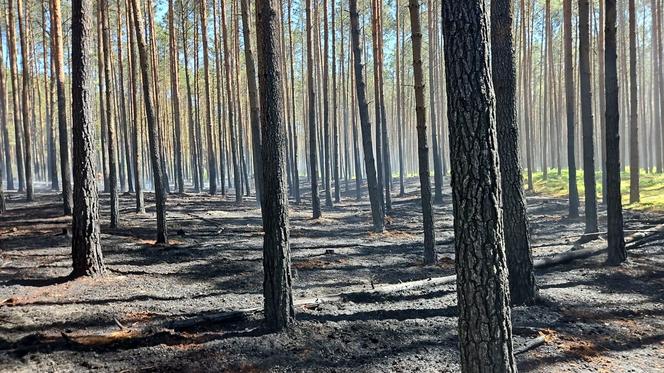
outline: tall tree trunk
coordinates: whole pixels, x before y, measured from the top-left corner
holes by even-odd
[[[237,203],[242,202],[243,198],[242,191],[242,181],[239,166],[240,168],[238,157],[238,140],[236,134],[233,104],[232,97],[230,63],[229,59],[230,49],[228,45],[228,40],[229,36],[227,32],[226,19],[225,0],[221,0],[221,22],[224,57],[224,64],[226,93],[228,104],[226,110],[228,117],[229,124],[231,153],[233,165],[233,180],[234,184],[236,201]]]
[[[318,189],[318,179],[316,145],[317,141],[316,136],[316,101],[314,75],[313,50],[313,37],[311,7],[311,0],[306,0],[306,22],[307,44],[307,78],[308,100],[308,116],[309,133],[310,173],[312,200],[313,219],[320,218],[321,214],[320,203],[320,199]]]
[[[459,315],[459,332],[462,372],[516,372],[516,362],[513,355],[508,277],[503,235],[499,157],[496,131],[494,93],[491,78],[491,61],[489,53],[489,33],[488,4],[482,0],[450,0],[443,3],[443,30],[445,50],[445,70],[447,74],[448,119],[450,124],[450,145],[454,214],[455,250]]]
[[[629,78],[630,100],[630,120],[629,118],[630,140],[630,155],[629,159],[630,169],[630,204],[640,202],[640,175],[639,144],[638,97],[637,74],[637,55],[636,46],[637,42],[636,29],[636,17],[635,0],[629,0],[628,10],[629,14],[629,55],[630,65]]]
[[[187,90],[187,114],[189,129],[189,146],[191,155],[191,165],[194,190],[196,193],[200,193],[202,182],[200,168],[200,157],[199,148],[197,144],[197,130],[199,127],[198,123],[194,121],[194,106],[192,96],[192,92],[189,69],[188,54],[189,49],[186,36],[187,27],[186,22],[187,18],[185,12],[182,0],[180,0],[180,25],[183,48],[183,55],[185,67],[185,78]],[[222,194],[224,191],[224,183],[222,178]],[[223,161],[221,167],[223,177]],[[223,154],[223,149],[219,152]]]
[[[163,174],[160,149],[160,142],[152,98],[152,86],[150,70],[150,62],[148,58],[148,52],[144,34],[144,30],[143,21],[140,8],[137,0],[130,0],[132,5],[134,18],[134,26],[140,63],[143,87],[144,102],[148,128],[148,136],[153,175],[153,183],[155,190],[155,197],[157,216],[157,237],[156,242],[159,244],[168,244],[167,234],[166,211],[166,194],[164,189]]]
[[[404,155],[403,124],[402,113],[403,103],[401,82],[400,49],[402,46],[400,38],[401,37],[399,4],[397,0],[395,7],[396,31],[395,69],[396,81],[396,118],[399,165],[399,181],[400,191],[399,196],[405,196],[404,173]],[[418,19],[419,22],[419,2],[412,5],[417,5]],[[427,146],[427,172],[428,170],[428,144]],[[414,54],[414,65],[418,63]],[[418,54],[421,55],[421,49]],[[428,184],[430,190],[430,181]],[[416,32],[412,32],[413,36]]]
[[[519,134],[516,115],[516,74],[512,32],[513,12],[511,0],[491,0],[491,48],[493,81],[496,99],[496,121],[500,167],[503,209],[505,245],[509,275],[509,282],[512,304],[533,304],[537,293],[533,269],[532,255],[529,240],[527,214],[519,155]]]
[[[102,50],[104,61],[104,73],[106,105],[105,105],[107,124],[109,171],[110,203],[110,228],[117,228],[119,219],[119,209],[117,155],[116,151],[117,147],[116,128],[113,120],[112,109],[112,90],[111,75],[110,34],[107,10],[109,6],[108,0],[99,0],[99,6],[100,16],[102,23]]]
[[[572,0],[563,0],[564,43],[565,47],[564,57],[565,73],[566,116],[567,126],[567,162],[568,166],[569,214],[570,219],[579,217],[579,194],[577,185],[576,170],[575,145],[575,133],[576,129],[575,118],[575,104],[576,106],[575,92],[573,54],[572,15]]]
[[[432,206],[431,186],[429,168],[429,151],[427,143],[426,124],[425,83],[422,62],[421,50],[422,48],[422,33],[420,23],[420,7],[419,0],[410,0],[409,3],[412,37],[414,84],[415,96],[416,104],[418,156],[419,172],[421,191],[421,201],[423,217],[424,239],[424,263],[431,266],[437,262],[437,258],[435,250],[435,237]],[[401,100],[396,104],[401,105]]]
[[[127,171],[128,190],[129,194],[135,192],[134,185],[134,173],[136,172],[131,161],[132,155],[131,142],[129,132],[129,116],[126,103],[125,90],[124,68],[122,42],[122,26],[123,24],[120,12],[121,8],[121,4],[120,0],[116,1],[118,12],[117,34],[118,36],[117,44],[118,56],[118,93],[120,104],[120,119],[122,122],[121,126],[123,133],[122,135],[124,140],[124,151],[125,167]]]
[[[71,59],[72,71],[73,174],[74,178],[73,198],[74,202],[72,232],[72,240],[73,276],[91,276],[104,275],[105,269],[101,248],[99,218],[99,206],[95,167],[96,161],[94,118],[92,107],[93,101],[93,58],[88,54],[95,42],[93,26],[94,2],[90,0],[72,0],[72,55]]]
[[[184,178],[182,166],[182,132],[180,106],[179,85],[178,51],[174,23],[174,9],[173,0],[169,0],[168,7],[169,43],[171,94],[172,116],[175,127],[175,162],[176,178],[178,186],[178,191],[180,194],[184,193]]]
[[[13,8],[13,0],[8,0],[7,13],[7,25],[10,67],[10,72],[12,87],[12,107],[14,126],[15,147],[18,176],[18,192],[25,192],[24,148],[22,136],[22,131],[19,94],[20,92],[20,83],[18,80],[18,74],[16,42],[16,24],[14,19],[15,11]]]
[[[260,115],[260,110],[258,98],[258,86],[256,78],[256,69],[251,44],[251,28],[249,18],[249,7],[248,0],[241,0],[241,12],[246,69],[247,75],[247,82],[249,95],[250,113],[250,121],[252,136],[252,144],[254,167],[256,195],[257,201],[261,201],[263,197],[263,173],[261,140]]]
[[[435,90],[436,84],[434,80],[434,67],[433,63],[435,55],[435,44],[431,42],[435,37],[433,30],[434,26],[433,18],[434,14],[432,1],[428,0],[427,14],[429,38],[429,50],[428,54],[429,60],[429,98],[431,118],[431,133],[433,152],[434,174],[434,204],[442,204],[443,200],[442,198],[443,170],[437,131],[438,116]]]
[[[28,51],[29,47],[28,42],[28,20],[29,16],[22,4],[22,0],[17,0],[18,21],[21,47],[22,81],[23,85],[22,94],[22,120],[23,130],[24,148],[26,200],[30,202],[34,200],[32,146],[32,131],[30,117],[30,91],[31,87],[30,74],[30,61]],[[12,14],[11,4],[8,10]],[[13,0],[9,0],[9,4],[13,3]]]
[[[279,60],[280,56],[279,38],[281,34],[278,13],[279,2],[275,0],[257,0],[256,5],[256,18],[258,61],[260,84],[261,129],[263,142],[262,147],[263,179],[271,181],[264,185],[264,195],[262,207],[264,232],[263,257],[264,279],[264,312],[268,326],[281,331],[294,323],[294,311],[292,291],[292,280],[290,264],[289,229],[288,204],[285,161],[286,153],[286,130],[283,112],[283,86]]]
[[[627,256],[625,248],[621,195],[620,186],[621,182],[620,175],[620,138],[619,97],[617,64],[616,9],[616,0],[606,0],[605,27],[605,48],[604,48],[606,100],[605,134],[606,148],[606,182],[607,188],[605,193],[607,206],[608,263],[615,266],[625,261]]]
[[[330,125],[329,120],[330,116],[329,99],[329,37],[328,14],[328,0],[323,0],[323,22],[324,28],[323,57],[322,90],[323,114],[323,144],[324,154],[323,156],[324,168],[325,205],[330,208],[333,204],[331,196],[331,185],[330,181],[331,177],[330,158]]]
[[[5,169],[7,181],[7,189],[14,189],[14,185],[12,165],[13,164],[12,159],[7,119],[8,113],[7,95],[5,83],[5,71],[4,66],[0,70],[0,115],[3,115],[0,119],[0,130],[2,134],[4,150],[3,151],[5,165]],[[4,61],[3,50],[5,48],[0,48],[0,61]],[[2,25],[0,22],[0,39],[2,34],[1,30]]]
[[[594,130],[592,108],[592,71],[590,63],[590,21],[589,0],[579,0],[579,61],[580,71],[582,124],[583,128],[583,152],[584,174],[585,198],[585,223],[586,221],[585,233],[598,233],[597,213],[596,190],[594,155]],[[588,239],[593,238],[587,235]]]
[[[374,230],[379,232],[384,230],[384,217],[383,208],[380,201],[382,194],[382,190],[379,186],[376,173],[376,166],[374,162],[372,138],[371,137],[371,126],[366,96],[362,62],[362,51],[360,43],[360,36],[359,15],[357,5],[357,0],[350,0],[350,12],[351,34],[352,45],[354,60],[355,85],[362,133],[362,140],[370,201],[372,213],[373,224]]]
[[[217,165],[215,151],[215,145],[213,139],[213,134],[214,128],[211,116],[211,93],[209,67],[208,36],[207,19],[207,1],[202,1],[199,5],[201,24],[201,36],[203,48],[204,73],[205,95],[205,101],[204,105],[207,134],[208,169],[209,173],[209,194],[214,195],[217,191]],[[232,112],[229,104],[228,110]],[[230,96],[230,92],[226,93]],[[222,5],[223,8],[223,0]],[[226,56],[226,48],[225,53]]]
[[[339,204],[340,200],[340,193],[339,146],[338,110],[337,103],[337,68],[336,63],[337,59],[336,48],[336,33],[335,29],[336,25],[336,0],[332,0],[332,51],[332,122],[333,132],[332,167],[334,175],[334,182],[335,186],[334,201]]]
[[[294,65],[293,44],[292,21],[292,0],[288,0],[288,21],[289,43],[290,65],[290,74],[291,78],[290,82],[291,94],[291,119],[293,139],[292,138],[293,146],[293,177],[295,200],[295,204],[300,204],[301,200],[299,182],[298,144],[298,135],[296,126],[295,107],[295,84]],[[258,169],[256,172],[261,173]]]
[[[136,213],[145,213],[143,189],[143,157],[142,153],[143,149],[141,142],[141,114],[142,110],[139,109],[139,90],[137,85],[139,80],[138,63],[136,55],[135,38],[135,33],[133,27],[133,20],[135,16],[129,5],[130,0],[126,0],[127,18],[127,31],[129,38],[129,67],[131,78],[131,83],[133,114],[132,139],[134,172],[135,182],[135,191]]]

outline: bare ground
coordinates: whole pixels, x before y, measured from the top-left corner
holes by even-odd
[[[147,214],[134,214],[132,196],[122,196],[121,229],[111,230],[103,220],[103,250],[109,274],[105,278],[68,281],[70,269],[70,239],[61,233],[70,221],[61,215],[56,194],[41,194],[35,203],[27,204],[12,194],[7,214],[0,216],[0,371],[236,371],[240,372],[283,371],[458,371],[455,284],[378,295],[356,293],[339,301],[297,308],[297,325],[287,333],[269,333],[262,328],[260,313],[232,314],[222,321],[204,317],[225,312],[262,306],[262,277],[260,212],[253,199],[238,205],[219,196],[197,195],[169,196],[170,246],[154,246],[155,210],[148,208]],[[656,237],[630,251],[628,263],[615,269],[604,265],[604,254],[536,272],[542,300],[535,306],[512,309],[516,348],[541,335],[547,342],[516,357],[521,371],[543,372],[664,372],[664,237]],[[410,181],[407,195],[396,198],[386,234],[371,234],[368,202],[356,203],[352,189],[339,206],[325,210],[323,219],[310,220],[310,205],[291,206],[291,228],[295,300],[341,292],[369,290],[378,285],[454,274],[451,205],[448,190],[443,205],[435,207],[439,265],[426,267],[421,264],[421,212],[414,181]],[[570,250],[583,231],[583,221],[566,219],[566,201],[530,195],[528,202],[535,258]],[[626,230],[637,231],[664,222],[664,215],[626,212]]]

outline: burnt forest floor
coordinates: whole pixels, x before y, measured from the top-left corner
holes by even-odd
[[[102,194],[102,244],[108,274],[104,278],[67,280],[70,269],[70,238],[63,232],[71,220],[62,216],[57,194],[41,192],[34,203],[26,204],[19,195],[9,193],[8,212],[0,217],[0,371],[38,372],[57,371],[235,371],[239,372],[284,371],[451,371],[458,371],[456,290],[454,283],[383,294],[357,293],[380,285],[454,274],[450,189],[445,189],[443,205],[435,207],[438,266],[422,266],[421,228],[422,222],[416,179],[408,180],[406,196],[393,198],[393,210],[385,233],[371,233],[368,201],[355,202],[353,187],[334,208],[323,208],[323,219],[311,220],[309,204],[291,205],[291,235],[294,300],[352,291],[356,293],[341,300],[296,308],[297,320],[291,332],[269,333],[263,329],[260,312],[221,320],[206,316],[262,306],[262,244],[260,212],[252,198],[239,205],[226,198],[201,194],[171,195],[168,202],[169,246],[154,246],[155,217],[151,194],[146,195],[147,214],[133,212],[133,196],[121,196],[121,229],[108,228],[108,194]],[[541,299],[535,306],[512,309],[515,349],[542,335],[546,343],[517,356],[520,371],[551,372],[605,371],[610,372],[652,372],[664,370],[664,237],[660,236],[629,250],[629,262],[619,267],[606,267],[604,254],[536,271]],[[566,200],[533,195],[528,200],[534,258],[568,251],[583,232],[583,221],[566,219]],[[627,234],[664,223],[664,214],[625,211]],[[605,226],[605,212],[600,207],[600,223]],[[589,244],[602,245],[601,239]]]

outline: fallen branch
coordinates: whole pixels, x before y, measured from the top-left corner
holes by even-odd
[[[545,335],[541,335],[529,341],[524,345],[514,351],[514,354],[517,355],[526,352],[539,346],[544,344],[546,341],[546,337]]]

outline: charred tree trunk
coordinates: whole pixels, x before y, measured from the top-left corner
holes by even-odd
[[[491,62],[489,52],[489,33],[488,4],[482,0],[450,0],[443,3],[443,30],[445,50],[445,70],[447,74],[448,119],[450,124],[450,141],[454,216],[455,246],[459,316],[459,332],[462,372],[516,372],[516,362],[513,355],[508,278],[503,235],[499,157],[496,141],[495,102],[491,77]]]
[[[433,152],[434,174],[434,204],[441,204],[443,203],[442,194],[443,174],[442,159],[440,155],[440,149],[438,141],[437,127],[438,119],[437,107],[435,89],[437,83],[433,80],[434,74],[434,68],[433,64],[435,53],[435,45],[432,41],[435,37],[433,30],[433,8],[432,1],[429,0],[427,14],[429,38],[429,50],[428,54],[429,60],[429,98],[431,118],[431,133]]]
[[[416,109],[418,156],[419,172],[421,191],[421,201],[423,217],[424,239],[424,263],[428,265],[436,264],[437,260],[435,249],[435,239],[432,204],[431,188],[429,168],[429,151],[427,143],[426,124],[425,86],[421,52],[422,46],[422,33],[420,23],[420,5],[418,0],[410,0],[409,5],[412,35],[413,63]],[[400,101],[396,104],[401,105]]]
[[[32,146],[32,130],[30,114],[30,92],[31,88],[30,71],[30,60],[28,52],[28,15],[26,10],[22,4],[22,0],[17,0],[17,10],[21,48],[22,74],[22,117],[24,148],[24,161],[26,196],[27,201],[34,201]],[[11,5],[8,12],[12,12]],[[10,5],[14,0],[9,0]]]
[[[148,135],[153,175],[153,183],[155,190],[155,197],[157,216],[157,237],[156,242],[159,244],[168,244],[166,217],[166,195],[164,187],[160,147],[159,135],[152,100],[152,86],[150,70],[150,62],[148,56],[148,52],[144,34],[144,27],[138,0],[130,0],[132,5],[134,18],[134,26],[141,71],[142,77],[144,102],[148,128]]]
[[[99,8],[102,25],[102,44],[104,63],[105,96],[106,100],[105,110],[106,110],[108,146],[109,172],[110,202],[110,228],[118,228],[119,214],[118,178],[117,147],[116,127],[113,120],[112,109],[112,101],[111,65],[110,46],[110,34],[108,16],[107,12],[108,6],[108,0],[99,0]]]
[[[263,144],[262,148],[263,168],[263,179],[271,181],[264,185],[265,198],[262,205],[264,234],[263,255],[264,281],[264,312],[268,326],[278,331],[287,328],[294,323],[294,311],[292,291],[292,280],[290,264],[288,197],[285,162],[287,137],[283,112],[282,81],[283,74],[280,70],[279,38],[281,34],[278,13],[279,2],[275,0],[257,0],[256,5],[256,18],[258,61],[258,66],[260,81],[260,113]]]
[[[312,202],[313,218],[316,219],[321,216],[320,199],[318,189],[317,153],[316,116],[316,107],[315,84],[314,80],[313,45],[311,5],[311,0],[306,0],[306,22],[307,44],[307,78],[308,100],[308,117],[309,133],[310,173]]]
[[[606,99],[605,135],[606,147],[606,184],[607,188],[605,193],[607,206],[608,264],[617,265],[625,261],[627,257],[625,246],[621,195],[620,186],[621,182],[620,175],[620,135],[618,73],[617,69],[616,0],[606,0],[605,27],[605,46],[604,50]]]
[[[19,95],[20,89],[20,83],[18,80],[18,74],[16,42],[16,26],[14,18],[15,14],[13,7],[13,0],[8,0],[7,4],[7,32],[10,66],[10,72],[12,87],[12,106],[14,126],[15,145],[17,169],[18,173],[18,192],[25,192],[24,150],[22,136],[22,132]]]
[[[208,167],[209,175],[209,193],[214,196],[217,191],[217,166],[213,136],[214,127],[211,116],[211,94],[209,68],[208,36],[207,19],[207,1],[202,1],[199,5],[201,24],[201,36],[203,48],[204,73],[205,95],[205,100],[204,105],[207,134]],[[229,104],[228,111],[233,112]],[[229,92],[226,93],[230,96]]]
[[[505,245],[509,275],[509,281],[512,304],[531,304],[535,302],[536,290],[531,250],[529,240],[527,214],[519,155],[519,134],[516,115],[516,74],[512,32],[513,12],[511,0],[491,0],[491,40],[492,70],[496,101],[496,121],[500,167],[503,209]]]
[[[638,98],[637,73],[636,30],[636,17],[635,0],[629,0],[629,49],[630,71],[629,75],[630,101],[630,115],[629,124],[630,134],[629,138],[630,142],[630,155],[629,159],[630,169],[630,204],[640,202],[640,170],[639,147]]]
[[[582,124],[583,130],[583,152],[584,174],[585,198],[585,223],[586,221],[585,233],[598,233],[596,190],[594,155],[594,130],[592,108],[592,71],[590,63],[590,21],[589,0],[579,0],[579,61],[580,71]]]
[[[180,194],[184,193],[184,176],[182,166],[182,132],[180,106],[179,84],[178,51],[174,23],[174,11],[173,0],[169,0],[168,5],[169,44],[171,94],[172,116],[175,128],[175,169],[178,191]]]
[[[376,166],[374,161],[372,140],[371,135],[371,126],[365,89],[365,84],[362,63],[362,51],[360,43],[360,36],[359,15],[357,5],[357,0],[350,0],[350,12],[351,34],[352,45],[354,60],[355,85],[362,133],[362,140],[369,193],[370,202],[372,211],[373,224],[374,230],[379,232],[384,230],[384,215],[381,203],[382,190],[379,186],[376,173]]]
[[[579,215],[579,194],[577,184],[576,172],[575,137],[576,128],[575,119],[575,109],[576,103],[575,94],[576,88],[574,80],[573,51],[572,22],[572,0],[563,0],[564,43],[565,47],[564,55],[565,75],[566,109],[567,133],[567,151],[569,202],[569,218],[577,218]]]
[[[74,179],[73,198],[74,202],[72,232],[72,248],[73,268],[72,277],[103,275],[105,271],[100,240],[99,207],[95,165],[96,161],[94,118],[92,107],[93,101],[93,61],[89,53],[95,43],[93,29],[94,2],[90,0],[72,0],[72,95],[73,135],[73,173]]]
[[[135,33],[133,30],[133,22],[135,16],[129,5],[129,0],[127,0],[127,31],[130,40],[129,44],[129,58],[131,79],[131,83],[133,114],[132,138],[134,174],[135,179],[136,207],[136,213],[145,213],[145,208],[143,190],[143,160],[141,140],[140,119],[142,110],[139,109],[139,90],[137,85],[139,80],[138,65],[135,48]]]
[[[260,110],[258,98],[258,86],[256,78],[256,71],[253,53],[251,47],[251,31],[249,19],[249,7],[248,0],[241,0],[241,5],[242,23],[244,46],[245,59],[249,97],[251,130],[252,134],[253,158],[255,179],[256,197],[258,201],[261,201],[263,196],[263,173],[261,139],[260,114]]]

